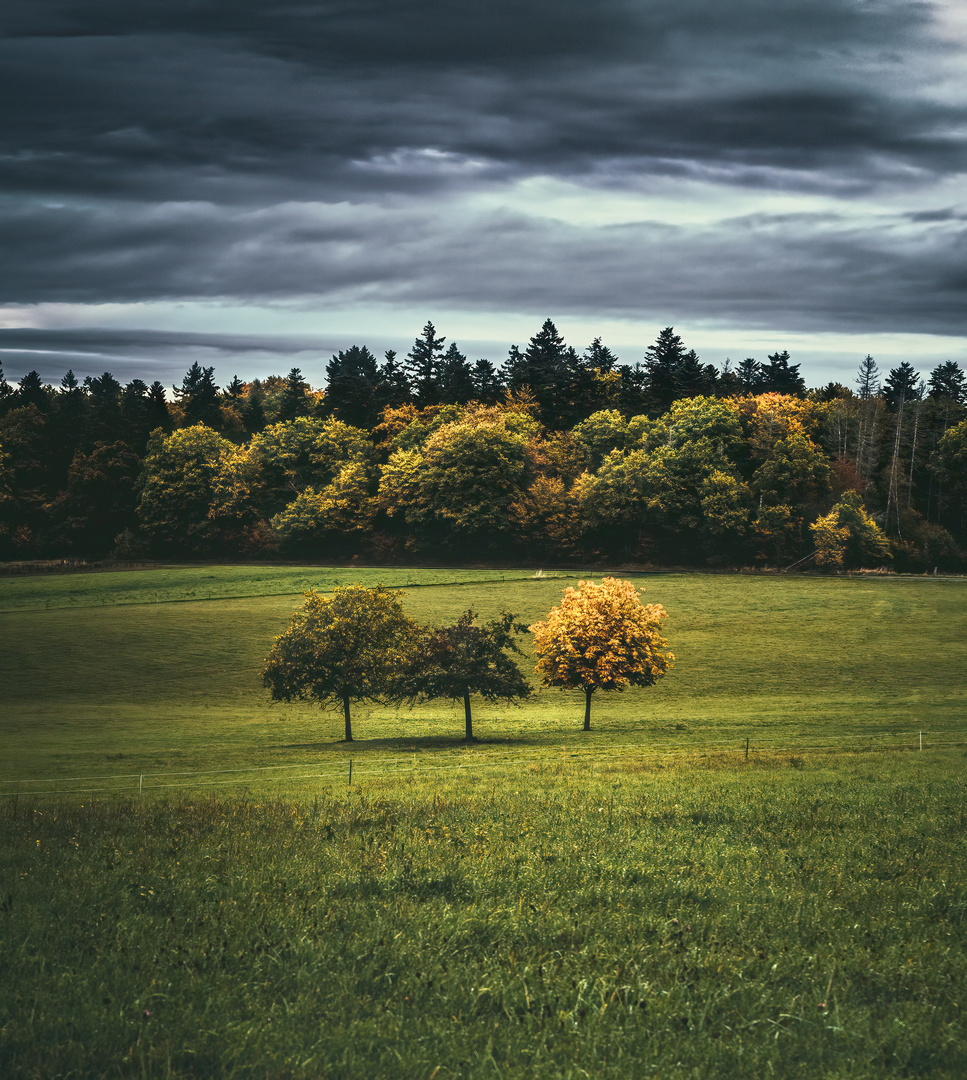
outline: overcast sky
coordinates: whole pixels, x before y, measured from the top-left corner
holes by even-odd
[[[301,368],[313,385],[322,385],[328,355],[356,343],[405,352],[427,319],[471,356],[502,362],[511,343],[524,344],[548,316],[578,349],[600,334],[625,362],[636,362],[661,328],[672,324],[708,363],[789,349],[810,386],[836,379],[852,385],[859,359],[871,351],[884,371],[905,358],[925,372],[949,357],[967,366],[967,5],[909,0],[34,0],[3,0],[0,21],[0,360],[11,382],[33,367],[55,384],[65,371],[178,381],[193,359],[215,366],[217,382]]]

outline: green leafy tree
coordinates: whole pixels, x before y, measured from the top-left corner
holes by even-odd
[[[477,695],[490,702],[504,701],[517,702],[530,696],[533,690],[510,653],[523,655],[515,640],[514,634],[525,632],[526,626],[515,623],[515,614],[503,613],[500,618],[476,626],[477,615],[471,608],[461,615],[456,624],[435,629],[426,629],[414,650],[412,663],[400,676],[395,692],[398,700],[426,701],[442,698],[462,700],[464,707],[466,741],[474,741],[470,696]]]
[[[271,526],[285,547],[298,549],[317,548],[320,543],[343,540],[367,532],[372,526],[376,508],[375,501],[370,494],[366,465],[354,460],[343,466],[330,483],[319,489],[307,487],[277,515],[271,519]]]
[[[350,462],[364,462],[372,451],[368,433],[333,417],[325,419],[299,417],[292,420],[273,424],[253,437],[249,445],[249,453],[257,474],[256,495],[260,508],[267,518],[279,513],[298,495],[310,487],[318,490],[332,482],[344,465]]]
[[[632,582],[606,577],[599,586],[588,580],[580,582],[578,589],[567,587],[561,605],[551,610],[546,620],[530,626],[538,658],[537,669],[545,686],[583,690],[585,694],[584,730],[590,730],[591,698],[596,690],[623,690],[630,686],[651,686],[665,674],[675,659],[672,653],[664,651],[669,643],[661,636],[661,624],[668,614],[661,605],[643,605]]]
[[[612,450],[624,450],[629,442],[629,424],[619,411],[612,409],[597,411],[574,427],[571,433],[574,441],[585,453],[591,469],[598,469]]]
[[[530,486],[515,499],[510,508],[515,537],[532,556],[554,559],[579,554],[585,521],[582,506],[582,494],[587,474],[583,474],[569,488],[561,477],[539,475]]]
[[[865,510],[861,497],[856,491],[847,491],[829,514],[819,517],[810,527],[816,546],[816,561],[819,566],[858,568],[873,562],[881,562],[890,557],[890,544],[886,536]]]
[[[962,538],[967,530],[967,419],[948,429],[939,441],[931,459],[931,468],[942,485],[939,501],[939,512],[942,522],[947,523],[949,528]]]
[[[246,545],[258,520],[250,495],[251,485],[247,456],[232,443],[204,424],[177,430],[167,437],[157,431],[150,441],[140,482],[140,495],[137,510],[142,537],[150,549],[158,553],[213,554],[227,548],[234,550],[240,544]]]
[[[831,468],[827,456],[806,436],[797,430],[775,442],[767,459],[756,471],[750,486],[758,504],[758,515],[755,522],[755,531],[766,543],[777,561],[800,555],[805,521],[815,516],[830,488]]]
[[[316,700],[324,707],[343,708],[345,741],[352,742],[351,702],[384,700],[391,695],[398,671],[407,669],[420,628],[404,612],[399,600],[402,593],[380,587],[372,588],[355,585],[336,588],[328,599],[311,590],[305,593],[303,608],[295,613],[287,629],[277,637],[261,669],[261,679],[275,701]]]
[[[67,549],[89,555],[102,556],[111,552],[117,536],[135,523],[136,485],[141,469],[141,460],[127,443],[118,442],[108,445],[99,442],[89,454],[78,450],[68,471],[67,486],[49,506],[53,539],[58,549]]]
[[[511,528],[510,506],[527,485],[531,437],[536,433],[536,423],[524,414],[485,409],[436,428],[422,446],[395,450],[382,470],[379,498],[380,504],[390,518],[396,518],[424,544],[436,543],[471,542],[491,545]]]
[[[701,550],[721,552],[725,534],[741,535],[748,515],[749,493],[739,478],[735,460],[742,446],[742,431],[734,405],[713,398],[699,397],[676,401],[671,410],[657,421],[640,423],[634,417],[627,427],[629,444],[635,439],[640,445],[624,452],[611,451],[585,488],[583,505],[594,528],[606,527],[602,540],[613,548],[616,540],[623,540],[629,555],[645,545],[662,544],[678,559],[697,543]],[[737,499],[731,508],[724,503],[731,491]]]

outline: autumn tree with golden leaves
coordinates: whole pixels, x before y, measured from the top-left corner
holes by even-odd
[[[643,605],[633,583],[606,577],[599,586],[588,580],[580,582],[578,589],[567,587],[560,606],[551,610],[546,619],[531,626],[538,658],[537,669],[545,686],[583,690],[586,696],[584,730],[590,730],[591,695],[597,690],[624,690],[628,686],[652,686],[672,665],[675,655],[666,651],[668,643],[661,635],[661,623],[668,614],[659,604]]]

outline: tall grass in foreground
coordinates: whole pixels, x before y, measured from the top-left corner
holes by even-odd
[[[777,759],[759,765],[571,774],[566,760],[533,765],[524,780],[496,772],[407,785],[389,781],[293,800],[45,802],[23,799],[0,803],[0,1075],[7,1077],[482,1077],[962,1077],[967,1071],[965,916],[967,909],[967,811],[963,753]]]

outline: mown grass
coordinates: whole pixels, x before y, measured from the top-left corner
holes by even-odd
[[[0,1075],[41,1080],[59,1077],[466,1077],[962,1077],[967,1069],[965,914],[967,907],[967,809],[962,751],[811,759],[800,769],[785,756],[710,767],[589,769],[551,758],[522,775],[499,769],[413,781],[377,780],[301,799],[4,801],[0,806],[3,876],[0,891]]]
[[[3,576],[0,563],[0,612],[149,604],[295,594],[311,588],[321,592],[350,583],[399,587],[511,579],[529,576],[529,572],[494,570],[329,567],[184,565],[150,569],[66,573],[53,576]]]

